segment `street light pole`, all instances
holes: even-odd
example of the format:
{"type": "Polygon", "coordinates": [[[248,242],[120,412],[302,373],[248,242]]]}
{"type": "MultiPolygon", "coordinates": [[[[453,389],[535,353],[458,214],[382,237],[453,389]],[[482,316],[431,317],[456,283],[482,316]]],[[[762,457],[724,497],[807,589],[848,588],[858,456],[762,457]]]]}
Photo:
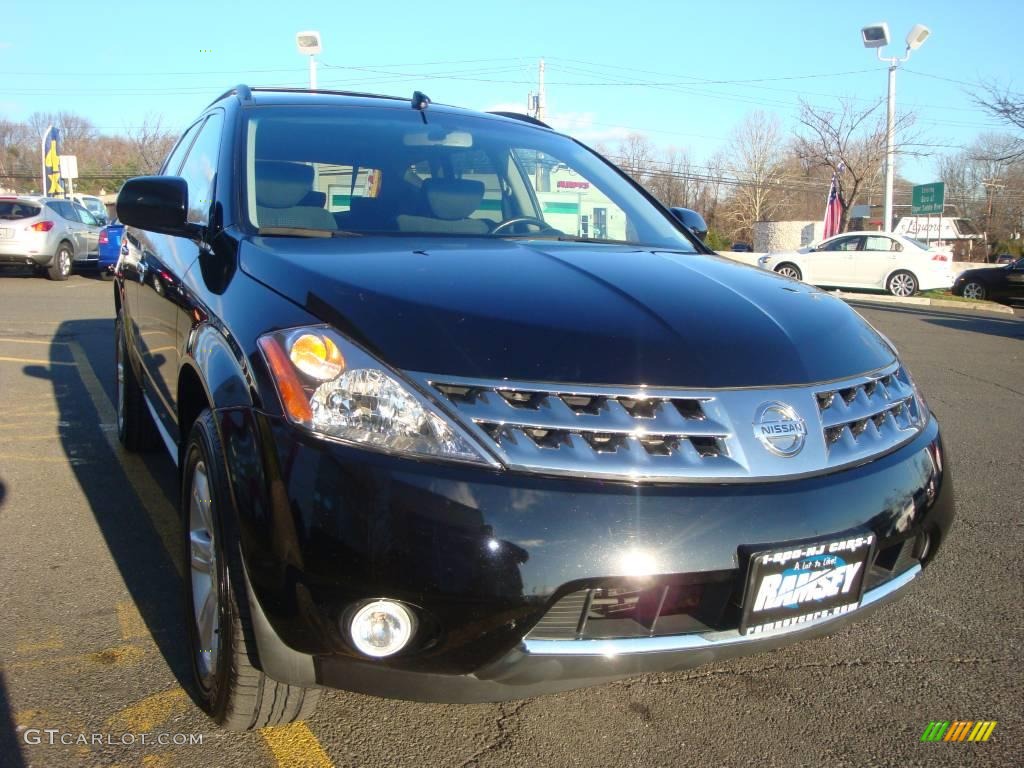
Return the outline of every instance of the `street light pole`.
{"type": "Polygon", "coordinates": [[[316,31],[306,31],[297,33],[296,38],[296,42],[299,53],[309,57],[309,90],[316,90],[317,86],[317,69],[315,57],[322,51],[322,45],[320,33],[316,31]]]}
{"type": "Polygon", "coordinates": [[[906,36],[906,51],[903,57],[883,57],[880,50],[890,42],[888,25],[885,21],[863,27],[861,31],[863,45],[868,48],[875,48],[878,60],[888,63],[887,123],[886,136],[885,189],[883,232],[891,232],[893,228],[893,209],[895,165],[895,105],[896,71],[899,65],[909,59],[912,51],[920,47],[930,35],[930,30],[925,26],[917,23],[906,36]]]}
{"type": "Polygon", "coordinates": [[[309,57],[309,90],[317,90],[317,69],[315,56],[311,55],[309,57]]]}
{"type": "Polygon", "coordinates": [[[891,232],[893,224],[894,183],[895,129],[895,96],[897,63],[893,62],[889,65],[888,75],[887,118],[885,176],[884,221],[884,231],[891,232]]]}

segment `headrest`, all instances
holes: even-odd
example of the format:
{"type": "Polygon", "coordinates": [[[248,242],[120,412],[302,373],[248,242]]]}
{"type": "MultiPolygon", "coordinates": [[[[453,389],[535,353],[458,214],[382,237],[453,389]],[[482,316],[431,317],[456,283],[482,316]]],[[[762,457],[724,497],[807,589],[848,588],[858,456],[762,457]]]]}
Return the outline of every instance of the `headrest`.
{"type": "Polygon", "coordinates": [[[296,206],[312,189],[314,173],[313,166],[293,162],[271,161],[258,161],[256,163],[256,201],[259,206],[271,208],[287,208],[296,206]]]}
{"type": "Polygon", "coordinates": [[[429,178],[423,182],[422,189],[434,218],[449,220],[458,220],[468,218],[471,213],[478,209],[483,198],[485,187],[483,182],[474,180],[429,178]]]}

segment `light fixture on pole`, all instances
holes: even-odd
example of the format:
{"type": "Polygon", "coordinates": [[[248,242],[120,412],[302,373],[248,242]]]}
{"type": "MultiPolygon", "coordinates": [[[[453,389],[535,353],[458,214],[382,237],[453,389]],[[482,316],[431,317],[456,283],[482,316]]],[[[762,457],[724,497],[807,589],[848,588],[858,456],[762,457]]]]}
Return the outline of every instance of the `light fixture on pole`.
{"type": "Polygon", "coordinates": [[[322,49],[320,33],[316,31],[304,31],[296,34],[296,42],[299,53],[305,55],[309,56],[309,89],[314,91],[317,87],[317,78],[316,61],[315,56],[320,53],[322,49]]]}
{"type": "Polygon", "coordinates": [[[888,24],[884,21],[863,27],[861,31],[862,41],[866,48],[875,48],[878,59],[889,64],[886,145],[885,182],[885,196],[883,230],[892,232],[893,220],[894,157],[895,153],[895,96],[896,70],[899,65],[909,59],[912,51],[920,47],[930,35],[930,28],[921,24],[916,24],[906,36],[906,48],[904,57],[882,57],[881,49],[889,44],[890,40],[888,24]]]}

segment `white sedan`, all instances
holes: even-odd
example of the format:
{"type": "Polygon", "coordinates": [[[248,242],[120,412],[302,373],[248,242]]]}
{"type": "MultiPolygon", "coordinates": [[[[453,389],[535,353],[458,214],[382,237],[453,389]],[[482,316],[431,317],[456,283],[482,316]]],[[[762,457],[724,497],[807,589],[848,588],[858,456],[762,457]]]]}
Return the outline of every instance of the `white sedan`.
{"type": "Polygon", "coordinates": [[[947,288],[953,286],[952,257],[948,250],[930,248],[921,242],[905,236],[873,231],[861,231],[839,234],[814,246],[794,251],[770,253],[758,259],[758,266],[810,284],[821,286],[887,290],[892,295],[904,297],[911,296],[919,290],[947,288]]]}

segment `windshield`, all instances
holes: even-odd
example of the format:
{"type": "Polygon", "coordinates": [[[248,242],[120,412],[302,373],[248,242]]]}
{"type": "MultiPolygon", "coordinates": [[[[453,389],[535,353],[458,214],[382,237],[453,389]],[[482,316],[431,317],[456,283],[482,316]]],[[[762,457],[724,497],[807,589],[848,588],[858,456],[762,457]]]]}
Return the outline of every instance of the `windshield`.
{"type": "Polygon", "coordinates": [[[908,237],[903,238],[908,242],[919,248],[923,250],[928,250],[929,246],[925,243],[919,240],[908,237]]]}
{"type": "Polygon", "coordinates": [[[404,104],[397,108],[335,107],[302,108],[252,107],[246,123],[246,199],[250,222],[264,234],[301,234],[307,229],[363,234],[561,239],[634,244],[694,252],[694,247],[672,222],[614,170],[587,149],[565,137],[533,126],[482,117],[428,110],[423,115],[404,104]]]}

